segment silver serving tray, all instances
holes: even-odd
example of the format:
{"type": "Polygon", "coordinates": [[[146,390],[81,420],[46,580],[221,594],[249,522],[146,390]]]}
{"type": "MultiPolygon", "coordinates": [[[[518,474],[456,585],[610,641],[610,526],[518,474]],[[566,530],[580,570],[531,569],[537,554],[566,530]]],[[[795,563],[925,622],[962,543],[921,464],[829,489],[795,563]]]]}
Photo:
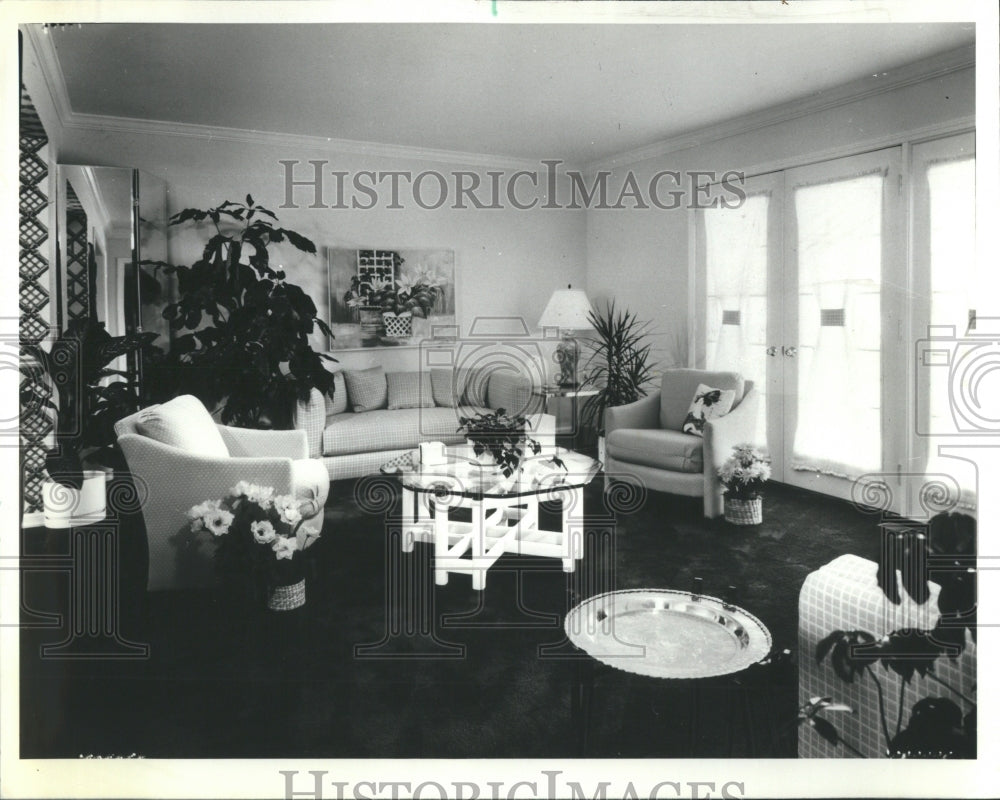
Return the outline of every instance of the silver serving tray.
{"type": "Polygon", "coordinates": [[[638,589],[604,593],[585,600],[567,614],[564,624],[566,635],[574,645],[602,663],[635,674],[657,677],[691,679],[724,675],[738,672],[764,659],[771,650],[772,638],[766,627],[750,613],[713,597],[672,590],[638,589]]]}

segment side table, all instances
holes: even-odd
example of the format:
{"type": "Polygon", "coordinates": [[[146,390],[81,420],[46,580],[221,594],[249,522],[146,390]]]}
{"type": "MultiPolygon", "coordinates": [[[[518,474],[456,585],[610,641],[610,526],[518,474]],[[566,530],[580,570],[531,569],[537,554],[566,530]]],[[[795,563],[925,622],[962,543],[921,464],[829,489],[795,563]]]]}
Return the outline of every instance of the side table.
{"type": "MultiPolygon", "coordinates": [[[[532,395],[542,399],[542,413],[549,413],[550,399],[555,398],[570,398],[572,402],[572,410],[570,434],[575,438],[578,432],[579,418],[579,399],[597,395],[599,391],[596,387],[579,385],[575,386],[562,386],[553,384],[537,387],[532,390],[532,395]]],[[[557,423],[557,433],[559,432],[557,423]]]]}

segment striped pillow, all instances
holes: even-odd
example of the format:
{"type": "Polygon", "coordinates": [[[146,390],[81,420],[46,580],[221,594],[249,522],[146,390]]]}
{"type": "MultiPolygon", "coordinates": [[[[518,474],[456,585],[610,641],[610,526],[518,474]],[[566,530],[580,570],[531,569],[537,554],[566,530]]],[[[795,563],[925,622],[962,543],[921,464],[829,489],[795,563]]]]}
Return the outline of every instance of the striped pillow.
{"type": "Polygon", "coordinates": [[[362,370],[343,370],[347,391],[348,399],[354,412],[362,412],[386,408],[387,404],[387,384],[383,366],[377,366],[362,370]]]}
{"type": "Polygon", "coordinates": [[[418,372],[388,372],[386,376],[389,409],[398,409],[431,407],[435,405],[430,381],[418,372]]]}

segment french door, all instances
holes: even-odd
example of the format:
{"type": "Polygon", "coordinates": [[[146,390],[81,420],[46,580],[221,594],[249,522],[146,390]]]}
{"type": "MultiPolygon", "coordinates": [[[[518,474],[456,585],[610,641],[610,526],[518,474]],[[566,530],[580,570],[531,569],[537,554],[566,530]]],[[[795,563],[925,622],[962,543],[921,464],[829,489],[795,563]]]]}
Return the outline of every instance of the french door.
{"type": "Polygon", "coordinates": [[[753,380],[764,396],[756,440],[770,451],[773,479],[848,499],[858,477],[894,471],[900,455],[900,436],[890,435],[894,393],[902,393],[906,374],[902,365],[901,288],[905,283],[901,213],[901,148],[894,148],[774,173],[747,182],[747,199],[737,208],[720,207],[696,211],[695,305],[697,362],[709,369],[734,369],[753,380]]]}

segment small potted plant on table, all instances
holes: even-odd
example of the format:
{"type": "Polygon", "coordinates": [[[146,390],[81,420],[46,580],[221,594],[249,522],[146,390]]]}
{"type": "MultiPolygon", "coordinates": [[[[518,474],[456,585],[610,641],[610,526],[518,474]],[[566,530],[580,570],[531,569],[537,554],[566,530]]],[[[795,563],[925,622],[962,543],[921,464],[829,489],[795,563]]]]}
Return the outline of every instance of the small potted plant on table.
{"type": "Polygon", "coordinates": [[[472,417],[459,417],[459,432],[464,432],[480,463],[495,464],[507,479],[518,469],[526,448],[536,455],[541,451],[541,444],[527,435],[531,425],[525,416],[509,416],[504,408],[500,408],[491,413],[478,413],[472,417]]]}
{"type": "Polygon", "coordinates": [[[766,482],[770,477],[770,462],[765,453],[750,444],[743,444],[733,447],[733,455],[718,469],[718,474],[725,488],[725,520],[738,525],[754,525],[762,523],[762,491],[766,482]]]}

